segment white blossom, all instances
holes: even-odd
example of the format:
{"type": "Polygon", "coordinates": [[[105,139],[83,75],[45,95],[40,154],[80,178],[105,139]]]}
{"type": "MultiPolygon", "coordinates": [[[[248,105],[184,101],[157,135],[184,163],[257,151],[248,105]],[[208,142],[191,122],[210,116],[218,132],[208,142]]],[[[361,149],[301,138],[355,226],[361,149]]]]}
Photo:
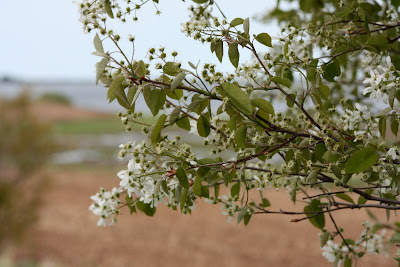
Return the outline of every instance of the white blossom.
{"type": "Polygon", "coordinates": [[[119,195],[123,192],[122,188],[114,188],[110,191],[105,191],[104,189],[100,189],[100,191],[94,195],[89,198],[93,201],[89,208],[94,214],[100,217],[97,223],[98,226],[103,226],[112,225],[116,220],[116,216],[119,212],[118,206],[120,203],[119,199],[119,195]]]}

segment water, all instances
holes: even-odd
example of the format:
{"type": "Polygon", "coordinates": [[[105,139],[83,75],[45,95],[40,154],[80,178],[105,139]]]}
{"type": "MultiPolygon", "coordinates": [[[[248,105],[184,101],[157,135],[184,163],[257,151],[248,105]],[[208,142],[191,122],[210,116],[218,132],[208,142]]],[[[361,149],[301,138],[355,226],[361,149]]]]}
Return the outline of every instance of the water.
{"type": "MultiPolygon", "coordinates": [[[[100,84],[96,86],[95,82],[60,82],[56,81],[36,82],[8,82],[0,81],[0,98],[12,98],[17,96],[24,91],[28,91],[33,98],[37,98],[46,93],[58,93],[67,96],[75,106],[96,111],[117,112],[122,110],[122,107],[115,101],[111,103],[108,103],[107,96],[107,88],[106,88],[100,84]]],[[[143,100],[139,98],[135,107],[137,111],[141,111],[143,112],[148,110],[143,100]]]]}

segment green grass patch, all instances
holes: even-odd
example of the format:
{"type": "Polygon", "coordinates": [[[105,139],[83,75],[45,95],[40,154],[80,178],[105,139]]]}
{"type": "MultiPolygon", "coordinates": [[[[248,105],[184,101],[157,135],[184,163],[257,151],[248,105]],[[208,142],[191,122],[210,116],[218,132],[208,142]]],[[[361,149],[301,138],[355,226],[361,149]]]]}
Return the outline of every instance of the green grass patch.
{"type": "Polygon", "coordinates": [[[94,170],[105,175],[109,175],[111,176],[109,177],[114,179],[116,177],[116,173],[120,171],[122,169],[126,168],[126,160],[122,160],[118,161],[113,164],[105,164],[91,163],[83,162],[85,163],[64,164],[60,165],[54,164],[49,164],[47,170],[56,172],[63,171],[72,171],[80,173],[93,173],[94,170]]]}
{"type": "Polygon", "coordinates": [[[103,134],[112,133],[125,132],[125,127],[118,118],[103,118],[99,119],[85,120],[65,121],[61,121],[54,124],[54,133],[57,134],[103,134]]]}
{"type": "MultiPolygon", "coordinates": [[[[109,117],[107,118],[102,118],[86,120],[81,120],[61,121],[55,122],[53,129],[55,134],[67,135],[72,134],[95,134],[93,135],[126,132],[126,126],[122,124],[121,120],[117,117],[109,117]]],[[[146,123],[150,125],[154,124],[157,121],[158,117],[154,118],[150,116],[144,116],[143,119],[138,117],[137,121],[146,123]]],[[[142,125],[137,123],[129,122],[127,126],[130,126],[132,130],[137,131],[141,131],[142,125]]]]}

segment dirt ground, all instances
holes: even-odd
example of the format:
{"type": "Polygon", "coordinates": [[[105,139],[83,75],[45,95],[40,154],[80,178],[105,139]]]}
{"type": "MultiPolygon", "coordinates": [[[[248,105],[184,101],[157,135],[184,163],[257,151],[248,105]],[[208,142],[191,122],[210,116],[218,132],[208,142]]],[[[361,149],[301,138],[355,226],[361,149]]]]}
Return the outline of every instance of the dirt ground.
{"type": "MultiPolygon", "coordinates": [[[[193,215],[183,215],[163,207],[159,208],[153,219],[141,214],[129,215],[128,209],[124,211],[116,225],[104,228],[95,226],[97,219],[88,209],[90,202],[89,196],[98,190],[99,185],[109,188],[118,184],[118,178],[93,168],[92,171],[63,170],[50,172],[52,183],[44,197],[44,206],[41,213],[41,219],[26,241],[15,250],[18,259],[32,259],[40,261],[51,261],[66,266],[204,266],[308,266],[333,266],[322,257],[317,234],[318,230],[307,221],[296,223],[289,222],[293,217],[278,215],[260,215],[253,217],[248,226],[227,223],[227,217],[222,215],[219,206],[209,205],[202,201],[198,202],[193,215]]],[[[360,234],[361,229],[360,224],[366,219],[365,212],[337,214],[337,222],[347,228],[345,234],[355,237],[360,234]]],[[[356,266],[397,266],[391,257],[379,256],[367,256],[356,266]]],[[[296,209],[287,200],[287,195],[282,192],[271,192],[267,195],[272,204],[287,209],[296,209]]]]}

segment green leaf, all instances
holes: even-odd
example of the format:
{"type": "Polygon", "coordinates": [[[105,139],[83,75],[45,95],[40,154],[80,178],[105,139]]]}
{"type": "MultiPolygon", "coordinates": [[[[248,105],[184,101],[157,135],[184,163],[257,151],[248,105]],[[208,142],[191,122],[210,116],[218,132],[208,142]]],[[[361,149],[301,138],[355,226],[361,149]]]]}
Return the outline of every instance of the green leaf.
{"type": "Polygon", "coordinates": [[[231,43],[230,45],[229,43],[228,54],[230,61],[235,68],[237,68],[239,63],[239,57],[238,44],[236,43],[231,43]]]}
{"type": "Polygon", "coordinates": [[[316,76],[317,72],[316,70],[318,65],[318,59],[313,59],[309,64],[307,70],[307,78],[310,82],[314,82],[316,80],[316,76]]]}
{"type": "Polygon", "coordinates": [[[156,89],[152,89],[154,90],[149,91],[148,95],[146,95],[145,100],[147,105],[152,113],[154,117],[158,114],[160,109],[163,107],[166,100],[166,95],[164,91],[162,90],[156,89]]]}
{"type": "Polygon", "coordinates": [[[132,100],[130,100],[131,103],[135,103],[140,94],[143,90],[143,88],[145,87],[141,86],[136,90],[134,97],[133,96],[132,100]]]}
{"type": "Polygon", "coordinates": [[[177,187],[176,185],[175,192],[175,198],[176,200],[180,200],[181,196],[182,188],[182,186],[178,185],[177,187]]]}
{"type": "Polygon", "coordinates": [[[318,175],[320,171],[320,169],[318,168],[314,169],[312,169],[305,180],[305,182],[310,184],[315,183],[318,181],[318,175]]]}
{"type": "Polygon", "coordinates": [[[320,85],[318,88],[319,92],[320,92],[323,99],[328,100],[330,94],[330,90],[328,86],[326,85],[320,85]]]}
{"type": "Polygon", "coordinates": [[[187,113],[194,112],[200,115],[209,104],[209,99],[203,98],[197,95],[194,95],[192,99],[192,103],[188,106],[187,111],[187,113]]]}
{"type": "Polygon", "coordinates": [[[206,186],[202,186],[201,188],[202,194],[201,192],[202,196],[202,197],[209,198],[209,188],[206,186]]]}
{"type": "Polygon", "coordinates": [[[263,198],[262,201],[259,206],[265,208],[269,207],[271,206],[270,202],[267,198],[263,198]]]}
{"type": "Polygon", "coordinates": [[[293,149],[290,149],[286,152],[285,157],[285,162],[288,163],[292,160],[294,160],[294,153],[293,149]]]}
{"type": "Polygon", "coordinates": [[[244,225],[247,226],[252,216],[253,215],[248,213],[246,214],[245,215],[243,219],[244,225]]]}
{"type": "Polygon", "coordinates": [[[125,77],[123,76],[118,76],[116,77],[115,77],[112,83],[109,88],[107,93],[107,97],[109,100],[109,102],[112,102],[117,96],[117,91],[123,90],[123,85],[122,85],[125,80],[125,77]]]}
{"type": "Polygon", "coordinates": [[[335,194],[335,196],[341,199],[351,203],[355,204],[353,199],[349,196],[346,194],[342,193],[339,193],[335,194]]]}
{"type": "MultiPolygon", "coordinates": [[[[367,201],[367,199],[360,195],[358,199],[357,204],[360,204],[361,205],[366,203],[367,201]]],[[[369,195],[371,195],[373,191],[373,189],[372,189],[365,190],[365,194],[366,193],[369,195]]]]}
{"type": "Polygon", "coordinates": [[[96,64],[96,84],[97,86],[99,79],[100,81],[100,78],[103,74],[106,67],[109,61],[109,59],[105,58],[104,57],[101,61],[96,64]]]}
{"type": "Polygon", "coordinates": [[[240,182],[236,182],[231,188],[231,196],[234,197],[239,196],[241,183],[240,182]]]}
{"type": "Polygon", "coordinates": [[[248,208],[246,205],[245,207],[240,210],[237,215],[237,223],[239,224],[241,221],[245,216],[247,214],[248,208]]]}
{"type": "Polygon", "coordinates": [[[374,165],[377,161],[379,157],[374,148],[364,148],[354,153],[346,162],[345,167],[345,171],[348,173],[359,173],[367,170],[374,165]]]}
{"type": "Polygon", "coordinates": [[[203,4],[208,2],[210,0],[191,0],[194,2],[198,4],[203,4]]]}
{"type": "Polygon", "coordinates": [[[325,246],[325,245],[329,239],[330,235],[330,233],[328,232],[324,232],[319,236],[320,238],[320,245],[321,247],[325,246]]]}
{"type": "Polygon", "coordinates": [[[202,189],[201,191],[202,187],[201,179],[200,177],[196,177],[193,185],[193,193],[198,196],[201,197],[202,197],[202,189]]]}
{"type": "Polygon", "coordinates": [[[122,86],[118,88],[117,88],[116,92],[115,90],[117,97],[117,99],[120,105],[129,110],[130,109],[130,105],[128,100],[125,94],[124,87],[122,86]]]}
{"type": "MultiPolygon", "coordinates": [[[[201,166],[203,167],[198,168],[197,172],[199,176],[199,177],[203,178],[206,177],[206,176],[209,172],[211,170],[210,168],[206,166],[201,166]]],[[[199,162],[200,164],[204,164],[203,162],[205,161],[200,160],[199,162]]]]}
{"type": "Polygon", "coordinates": [[[391,44],[387,37],[381,34],[375,34],[369,38],[367,42],[368,42],[368,44],[377,49],[381,51],[384,51],[390,49],[391,44]]]}
{"type": "Polygon", "coordinates": [[[241,18],[236,18],[232,20],[230,24],[231,27],[233,27],[243,24],[244,20],[241,18]]]}
{"type": "Polygon", "coordinates": [[[220,186],[217,184],[215,185],[214,186],[214,195],[215,199],[218,199],[220,190],[220,186]]]}
{"type": "Polygon", "coordinates": [[[176,171],[176,177],[178,178],[179,182],[179,183],[182,187],[183,188],[188,189],[189,187],[189,183],[188,178],[186,174],[184,169],[181,167],[179,167],[176,171]]]}
{"type": "Polygon", "coordinates": [[[300,0],[299,3],[300,9],[305,12],[309,12],[314,8],[318,7],[318,2],[314,0],[300,0]]]}
{"type": "Polygon", "coordinates": [[[167,62],[163,67],[163,69],[164,73],[171,76],[175,76],[179,73],[181,72],[181,68],[180,70],[178,63],[172,62],[167,62]]]}
{"type": "Polygon", "coordinates": [[[319,213],[316,217],[314,213],[308,213],[309,212],[320,212],[324,210],[320,207],[319,207],[321,203],[320,202],[319,200],[313,199],[309,206],[305,206],[304,208],[304,212],[307,212],[307,218],[308,217],[310,222],[316,227],[320,229],[323,229],[325,225],[325,218],[323,213],[319,213]]]}
{"type": "Polygon", "coordinates": [[[251,100],[253,106],[254,106],[270,114],[274,114],[274,109],[271,103],[266,100],[261,98],[256,98],[251,100]]]}
{"type": "Polygon", "coordinates": [[[290,88],[291,84],[291,81],[287,78],[282,78],[278,76],[276,76],[271,79],[274,83],[283,85],[289,88],[290,88]]]}
{"type": "Polygon", "coordinates": [[[352,176],[352,174],[344,174],[342,179],[341,181],[343,185],[346,185],[350,180],[352,176]]]}
{"type": "Polygon", "coordinates": [[[336,11],[335,14],[337,16],[341,18],[342,17],[344,17],[348,15],[353,12],[353,8],[352,10],[351,8],[347,6],[343,6],[343,7],[336,11]]]}
{"type": "Polygon", "coordinates": [[[314,92],[311,94],[311,98],[315,106],[318,106],[316,105],[322,106],[322,101],[320,95],[314,92]]]}
{"type": "Polygon", "coordinates": [[[197,126],[198,132],[201,137],[207,137],[210,133],[210,124],[207,118],[203,115],[201,115],[197,121],[197,126]]]}
{"type": "Polygon", "coordinates": [[[378,181],[380,177],[379,174],[380,173],[375,172],[371,172],[370,175],[366,180],[366,182],[374,182],[378,181]]]}
{"type": "Polygon", "coordinates": [[[228,183],[231,183],[236,176],[236,171],[235,169],[231,169],[231,171],[227,173],[228,178],[227,179],[228,183]]]}
{"type": "Polygon", "coordinates": [[[159,118],[156,124],[155,124],[151,133],[151,140],[153,144],[155,144],[159,142],[161,137],[161,131],[163,127],[167,117],[165,114],[162,114],[159,118]]]}
{"type": "Polygon", "coordinates": [[[335,82],[335,80],[334,78],[339,76],[341,75],[341,71],[340,64],[336,59],[330,63],[326,65],[322,68],[324,72],[323,75],[323,76],[326,80],[331,82],[335,82]]]}
{"type": "Polygon", "coordinates": [[[188,117],[184,117],[176,121],[176,125],[181,128],[186,130],[189,131],[191,130],[191,127],[190,122],[188,117]]]}
{"type": "Polygon", "coordinates": [[[161,187],[163,191],[167,194],[169,193],[168,186],[166,180],[163,179],[161,182],[161,187]]]}
{"type": "Polygon", "coordinates": [[[252,113],[252,104],[250,99],[248,95],[239,87],[237,85],[225,82],[220,88],[222,89],[223,93],[225,93],[232,105],[241,112],[246,115],[251,115],[252,113]]]}
{"type": "Polygon", "coordinates": [[[398,135],[399,123],[397,119],[395,117],[393,120],[392,118],[391,125],[391,129],[392,133],[396,136],[398,135]]]}
{"type": "Polygon", "coordinates": [[[169,121],[171,126],[172,125],[178,120],[182,107],[181,106],[177,106],[177,108],[176,106],[172,112],[171,112],[169,121]]]}
{"type": "Polygon", "coordinates": [[[188,195],[188,188],[184,188],[181,192],[180,204],[180,208],[181,212],[182,212],[186,203],[188,195]]]}
{"type": "Polygon", "coordinates": [[[262,33],[258,34],[255,38],[258,42],[266,46],[271,47],[272,47],[271,38],[269,34],[265,33],[262,33]]]}
{"type": "Polygon", "coordinates": [[[388,97],[390,107],[393,109],[394,107],[394,103],[396,92],[396,88],[393,88],[389,89],[389,99],[388,97]]]}
{"type": "Polygon", "coordinates": [[[134,104],[133,100],[135,95],[137,91],[137,86],[135,85],[131,86],[128,89],[127,98],[130,105],[134,104]]]}
{"type": "Polygon", "coordinates": [[[223,56],[223,41],[219,40],[215,43],[215,53],[219,61],[222,62],[223,56]]]}
{"type": "Polygon", "coordinates": [[[179,87],[181,83],[184,79],[186,75],[184,72],[180,72],[173,80],[171,84],[171,92],[174,92],[175,89],[179,87]]]}
{"type": "Polygon", "coordinates": [[[188,61],[188,63],[190,66],[192,68],[196,70],[197,69],[197,65],[196,67],[192,62],[188,61]]]}
{"type": "Polygon", "coordinates": [[[105,0],[104,5],[105,3],[105,8],[106,12],[110,18],[114,18],[114,16],[112,10],[110,0],[105,0]]]}
{"type": "MultiPolygon", "coordinates": [[[[286,99],[287,105],[290,109],[291,108],[294,106],[294,102],[287,96],[286,95],[286,99]]],[[[290,97],[295,100],[296,96],[295,94],[289,94],[290,97]]]]}
{"type": "Polygon", "coordinates": [[[141,59],[139,62],[135,62],[133,66],[133,67],[135,70],[136,75],[138,75],[140,77],[144,77],[146,74],[146,65],[141,59]]]}
{"type": "Polygon", "coordinates": [[[386,118],[387,117],[383,116],[379,119],[379,131],[383,139],[385,139],[386,131],[387,128],[386,123],[386,118]]]}
{"type": "Polygon", "coordinates": [[[400,5],[400,0],[391,0],[391,4],[397,9],[400,5]]]}
{"type": "Polygon", "coordinates": [[[136,203],[136,206],[137,208],[148,216],[152,216],[154,215],[156,211],[156,207],[153,207],[153,209],[149,203],[144,203],[139,201],[139,202],[136,203]]]}
{"type": "Polygon", "coordinates": [[[331,169],[336,177],[339,179],[342,179],[342,174],[341,170],[338,166],[334,165],[331,165],[331,169]]]}
{"type": "Polygon", "coordinates": [[[247,128],[247,126],[243,124],[235,133],[234,139],[236,144],[239,148],[245,149],[246,147],[247,128]]]}
{"type": "Polygon", "coordinates": [[[249,34],[250,24],[249,19],[250,18],[246,18],[243,22],[243,27],[244,31],[248,36],[249,34]]]}
{"type": "Polygon", "coordinates": [[[314,153],[318,161],[322,162],[320,163],[324,162],[323,157],[325,153],[327,150],[326,146],[325,146],[324,142],[320,142],[315,145],[314,153]]]}
{"type": "Polygon", "coordinates": [[[93,42],[96,52],[100,53],[99,54],[99,55],[104,54],[104,50],[101,39],[100,38],[98,34],[96,33],[95,37],[94,38],[93,42]]]}
{"type": "Polygon", "coordinates": [[[352,260],[350,258],[346,257],[344,263],[344,267],[352,267],[352,260]]]}

